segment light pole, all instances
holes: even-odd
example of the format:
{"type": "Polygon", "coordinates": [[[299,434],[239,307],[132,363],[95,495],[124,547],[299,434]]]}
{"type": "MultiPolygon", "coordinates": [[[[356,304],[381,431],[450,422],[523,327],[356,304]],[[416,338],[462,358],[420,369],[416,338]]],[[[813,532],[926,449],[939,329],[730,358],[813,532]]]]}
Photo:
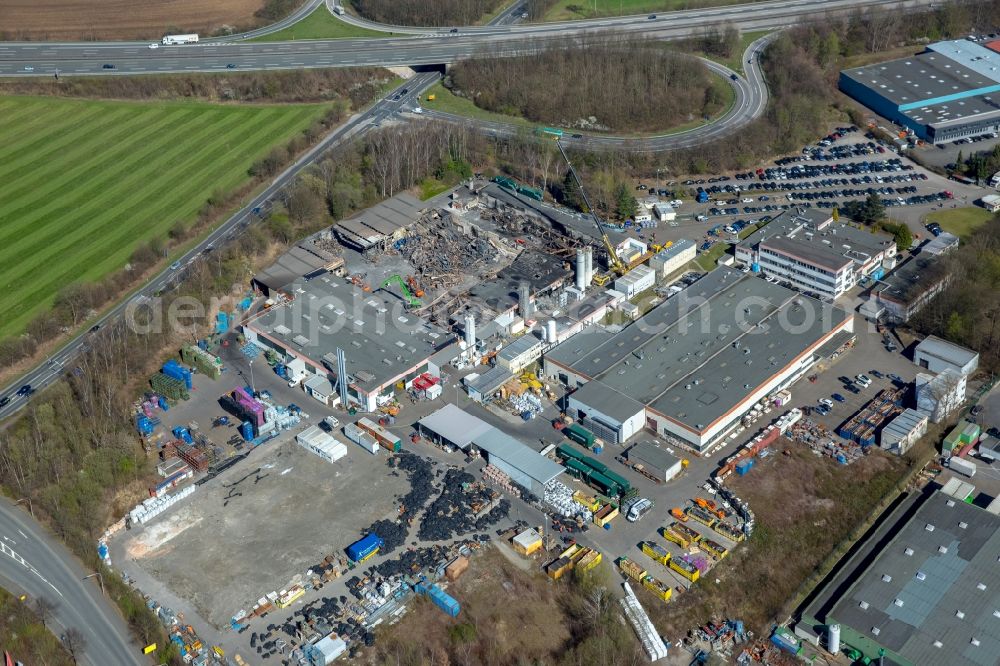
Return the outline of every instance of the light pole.
{"type": "Polygon", "coordinates": [[[256,393],[254,384],[252,367],[253,365],[253,360],[252,358],[249,362],[250,377],[252,393],[255,395],[256,393]]]}
{"type": "Polygon", "coordinates": [[[82,580],[86,580],[96,576],[100,583],[102,592],[102,596],[106,596],[103,580],[103,578],[100,572],[96,572],[86,576],[82,580]]]}
{"type": "Polygon", "coordinates": [[[22,503],[26,502],[29,507],[29,511],[33,519],[34,517],[32,503],[30,498],[26,497],[20,499],[15,502],[15,506],[22,503]]]}

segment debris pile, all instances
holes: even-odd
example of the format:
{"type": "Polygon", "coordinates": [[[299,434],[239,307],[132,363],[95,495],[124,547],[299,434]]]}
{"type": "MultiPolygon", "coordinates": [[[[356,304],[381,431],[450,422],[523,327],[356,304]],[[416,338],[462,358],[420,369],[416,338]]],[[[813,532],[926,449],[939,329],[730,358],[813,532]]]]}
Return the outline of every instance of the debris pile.
{"type": "MultiPolygon", "coordinates": [[[[449,288],[459,281],[482,270],[487,266],[496,262],[499,252],[485,237],[466,236],[453,224],[427,216],[414,228],[414,233],[406,237],[405,242],[394,244],[389,252],[398,252],[415,268],[417,281],[426,289],[449,288]]],[[[380,251],[373,256],[365,256],[373,260],[384,253],[380,251]]]]}
{"type": "Polygon", "coordinates": [[[453,469],[447,472],[444,478],[442,492],[423,514],[418,535],[422,540],[439,541],[451,539],[453,535],[462,536],[475,531],[480,531],[498,522],[509,513],[510,505],[506,500],[500,500],[495,492],[475,482],[474,476],[462,471],[453,469]]]}
{"type": "Polygon", "coordinates": [[[403,452],[389,459],[388,464],[405,472],[411,486],[410,491],[399,499],[399,520],[393,521],[384,519],[376,521],[368,528],[368,533],[375,533],[385,542],[380,552],[387,554],[404,545],[409,533],[409,526],[433,492],[431,462],[413,454],[403,452]]]}

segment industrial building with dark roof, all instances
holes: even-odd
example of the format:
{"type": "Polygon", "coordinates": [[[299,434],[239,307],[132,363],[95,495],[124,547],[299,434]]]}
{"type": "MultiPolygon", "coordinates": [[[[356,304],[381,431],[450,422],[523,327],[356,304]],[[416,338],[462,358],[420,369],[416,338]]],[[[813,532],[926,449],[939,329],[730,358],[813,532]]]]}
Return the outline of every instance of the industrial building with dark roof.
{"type": "Polygon", "coordinates": [[[853,316],[844,310],[736,270],[721,266],[617,333],[601,329],[582,332],[545,353],[544,373],[573,388],[597,382],[568,396],[569,407],[583,420],[606,428],[598,433],[602,438],[623,442],[645,428],[667,436],[677,436],[702,451],[725,436],[757,401],[801,378],[818,359],[820,350],[839,333],[853,331],[853,316]]]}
{"type": "Polygon", "coordinates": [[[998,131],[1000,127],[1000,54],[972,40],[962,39],[930,44],[924,52],[910,57],[845,70],[840,73],[839,87],[844,92],[882,116],[912,130],[920,138],[935,143],[947,142],[963,137],[998,131]]]}
{"type": "Polygon", "coordinates": [[[852,649],[876,663],[881,653],[887,663],[914,666],[945,663],[949,666],[996,666],[1000,651],[1000,516],[940,492],[904,503],[847,564],[835,580],[817,596],[820,609],[808,608],[803,621],[820,626],[839,625],[840,650],[849,654],[852,649]]]}

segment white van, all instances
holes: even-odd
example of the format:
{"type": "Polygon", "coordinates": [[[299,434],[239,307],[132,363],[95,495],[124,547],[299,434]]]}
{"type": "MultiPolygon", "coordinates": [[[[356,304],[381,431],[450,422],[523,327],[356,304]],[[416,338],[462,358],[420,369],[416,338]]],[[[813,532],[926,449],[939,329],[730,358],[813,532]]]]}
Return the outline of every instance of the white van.
{"type": "Polygon", "coordinates": [[[643,498],[633,504],[629,509],[626,517],[629,522],[635,522],[639,520],[654,507],[651,500],[643,498]]]}

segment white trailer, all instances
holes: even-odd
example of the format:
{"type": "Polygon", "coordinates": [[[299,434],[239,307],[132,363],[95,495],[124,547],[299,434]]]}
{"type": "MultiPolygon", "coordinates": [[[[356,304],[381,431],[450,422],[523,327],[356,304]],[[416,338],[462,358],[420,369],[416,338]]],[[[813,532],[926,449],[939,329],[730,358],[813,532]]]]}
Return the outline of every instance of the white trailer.
{"type": "Polygon", "coordinates": [[[953,470],[970,478],[975,475],[977,468],[976,463],[956,456],[954,456],[948,459],[948,467],[953,470]]]}
{"type": "Polygon", "coordinates": [[[164,45],[176,45],[196,43],[200,40],[198,34],[180,34],[178,35],[167,35],[162,38],[161,43],[164,45]]]}

